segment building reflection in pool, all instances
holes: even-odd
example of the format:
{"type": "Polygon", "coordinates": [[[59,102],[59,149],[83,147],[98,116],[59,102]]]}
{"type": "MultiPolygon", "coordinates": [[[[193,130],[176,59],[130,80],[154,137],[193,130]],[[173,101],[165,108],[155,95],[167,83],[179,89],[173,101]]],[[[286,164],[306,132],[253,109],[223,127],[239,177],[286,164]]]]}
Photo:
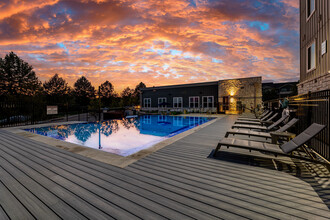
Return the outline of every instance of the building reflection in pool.
{"type": "Polygon", "coordinates": [[[113,120],[91,123],[84,123],[65,125],[61,125],[37,128],[27,129],[25,130],[35,133],[88,147],[98,149],[123,156],[126,156],[134,153],[142,149],[145,149],[159,142],[184,131],[204,123],[212,119],[213,118],[197,117],[165,116],[152,115],[146,115],[135,118],[117,120],[113,120]]]}

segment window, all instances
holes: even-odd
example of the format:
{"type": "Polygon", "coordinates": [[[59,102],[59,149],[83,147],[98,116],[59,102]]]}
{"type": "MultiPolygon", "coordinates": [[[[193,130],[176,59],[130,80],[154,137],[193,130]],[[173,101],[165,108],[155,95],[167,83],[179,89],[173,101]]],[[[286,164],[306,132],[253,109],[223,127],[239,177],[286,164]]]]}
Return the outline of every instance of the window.
{"type": "Polygon", "coordinates": [[[214,104],[214,96],[203,96],[203,108],[213,108],[214,104]]]}
{"type": "Polygon", "coordinates": [[[316,55],[315,40],[307,49],[307,71],[309,71],[315,68],[316,66],[315,67],[316,61],[316,55]]]}
{"type": "Polygon", "coordinates": [[[189,107],[192,108],[199,108],[199,97],[197,96],[190,96],[189,99],[189,107]]]}
{"type": "Polygon", "coordinates": [[[146,108],[150,108],[151,106],[151,98],[144,98],[144,107],[146,108]]]}
{"type": "Polygon", "coordinates": [[[158,99],[158,106],[161,107],[167,107],[167,105],[163,103],[166,103],[167,102],[167,98],[165,97],[161,97],[159,98],[158,99]]]}
{"type": "Polygon", "coordinates": [[[173,97],[173,107],[176,108],[182,108],[182,97],[173,97]]]}
{"type": "Polygon", "coordinates": [[[306,0],[306,4],[307,20],[308,20],[315,10],[315,0],[306,0]]]}

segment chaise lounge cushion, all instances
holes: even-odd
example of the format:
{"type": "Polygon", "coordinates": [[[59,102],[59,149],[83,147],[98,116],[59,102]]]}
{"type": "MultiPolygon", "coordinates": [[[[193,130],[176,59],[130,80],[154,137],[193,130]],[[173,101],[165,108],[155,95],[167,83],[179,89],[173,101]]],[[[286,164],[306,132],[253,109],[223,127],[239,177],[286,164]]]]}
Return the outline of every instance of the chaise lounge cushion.
{"type": "Polygon", "coordinates": [[[256,125],[260,125],[268,123],[269,124],[274,122],[272,121],[276,116],[277,118],[278,113],[275,113],[272,117],[266,120],[253,121],[245,120],[238,120],[234,123],[237,124],[247,124],[256,125]]]}
{"type": "Polygon", "coordinates": [[[234,134],[243,135],[247,135],[256,136],[260,137],[271,138],[271,137],[270,133],[255,131],[247,129],[229,129],[227,132],[225,137],[226,137],[230,134],[236,135],[234,134]]]}
{"type": "Polygon", "coordinates": [[[325,125],[321,125],[316,123],[314,123],[293,139],[290,141],[282,145],[281,144],[281,149],[282,149],[284,153],[289,153],[311,140],[314,137],[326,127],[325,125]]]}
{"type": "MultiPolygon", "coordinates": [[[[228,134],[237,135],[244,135],[260,137],[267,138],[271,138],[271,134],[267,132],[263,132],[255,131],[248,129],[229,129],[226,133],[225,137],[227,137],[230,135],[228,134]]],[[[299,119],[295,118],[293,118],[286,124],[282,127],[275,131],[278,132],[284,132],[286,131],[299,121],[299,119]]],[[[275,126],[279,125],[279,123],[277,123],[282,121],[278,121],[278,122],[276,122],[268,128],[270,129],[275,126]]],[[[284,117],[283,118],[284,121],[288,116],[284,117]]]]}
{"type": "Polygon", "coordinates": [[[246,140],[231,138],[224,138],[220,140],[221,145],[234,147],[246,149],[251,150],[255,150],[268,152],[275,153],[283,154],[283,152],[281,148],[278,145],[274,144],[246,140]]]}
{"type": "Polygon", "coordinates": [[[286,115],[282,117],[274,123],[268,127],[264,126],[253,125],[239,124],[235,124],[231,127],[234,128],[244,128],[248,129],[263,130],[269,131],[272,130],[280,124],[288,117],[290,116],[286,115]]]}
{"type": "Polygon", "coordinates": [[[270,117],[273,113],[272,111],[266,114],[266,115],[261,117],[257,119],[258,118],[251,118],[253,119],[249,118],[239,118],[236,120],[241,121],[251,121],[258,122],[263,121],[270,117]]]}
{"type": "Polygon", "coordinates": [[[313,138],[323,130],[327,126],[314,123],[306,129],[301,133],[293,139],[280,146],[280,145],[253,141],[237,139],[233,138],[222,138],[219,142],[213,154],[215,156],[218,151],[222,145],[230,147],[234,147],[265,152],[270,152],[270,153],[286,155],[291,152],[295,150],[305,144],[313,138]]]}

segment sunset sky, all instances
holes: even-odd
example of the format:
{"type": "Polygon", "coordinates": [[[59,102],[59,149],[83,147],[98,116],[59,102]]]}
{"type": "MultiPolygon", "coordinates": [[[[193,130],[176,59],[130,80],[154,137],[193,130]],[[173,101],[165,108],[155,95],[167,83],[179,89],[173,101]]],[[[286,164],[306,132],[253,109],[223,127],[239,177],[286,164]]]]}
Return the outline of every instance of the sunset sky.
{"type": "Polygon", "coordinates": [[[133,87],[141,81],[148,86],[153,86],[210,81],[232,78],[258,76],[262,76],[263,80],[279,82],[298,80],[299,76],[299,0],[117,0],[73,0],[69,1],[57,0],[0,0],[0,58],[12,51],[33,66],[37,75],[43,82],[56,73],[63,77],[72,85],[83,74],[96,86],[108,79],[118,92],[128,86],[133,87]]]}

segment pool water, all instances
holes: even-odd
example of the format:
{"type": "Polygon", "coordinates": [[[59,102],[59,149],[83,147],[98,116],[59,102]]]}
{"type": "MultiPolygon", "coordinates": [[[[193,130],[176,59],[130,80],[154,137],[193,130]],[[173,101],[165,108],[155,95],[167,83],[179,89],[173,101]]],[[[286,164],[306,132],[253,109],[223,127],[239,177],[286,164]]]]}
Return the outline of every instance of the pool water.
{"type": "Polygon", "coordinates": [[[193,117],[173,116],[151,115],[138,116],[140,117],[121,119],[123,120],[111,120],[99,122],[62,125],[57,125],[45,127],[26,129],[27,131],[73,143],[123,156],[127,156],[152,146],[164,140],[214,119],[210,117],[193,117]]]}

